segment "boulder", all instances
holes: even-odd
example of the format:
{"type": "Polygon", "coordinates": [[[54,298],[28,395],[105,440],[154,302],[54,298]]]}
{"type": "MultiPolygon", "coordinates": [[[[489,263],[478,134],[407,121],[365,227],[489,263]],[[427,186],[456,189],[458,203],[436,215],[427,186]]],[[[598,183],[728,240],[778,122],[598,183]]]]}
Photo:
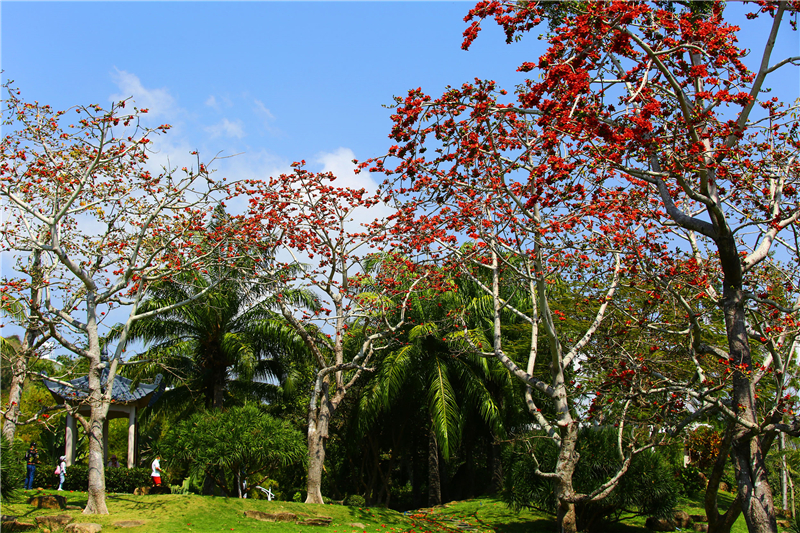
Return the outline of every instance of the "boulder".
{"type": "Polygon", "coordinates": [[[62,529],[74,519],[68,515],[50,515],[46,516],[39,516],[34,519],[40,528],[47,528],[51,530],[56,529],[62,529]]]}
{"type": "Polygon", "coordinates": [[[704,523],[695,523],[693,526],[694,531],[698,532],[699,533],[707,533],[708,529],[708,524],[704,523]]]}
{"type": "Polygon", "coordinates": [[[690,515],[691,520],[696,523],[699,522],[708,522],[708,517],[705,515],[690,515]]]}
{"type": "Polygon", "coordinates": [[[367,526],[361,523],[355,522],[357,523],[353,523],[347,524],[350,526],[363,530],[365,530],[367,526]]]}
{"type": "Polygon", "coordinates": [[[693,520],[687,512],[680,510],[674,512],[673,521],[677,527],[683,529],[687,529],[691,528],[693,524],[693,520]]]}
{"type": "Polygon", "coordinates": [[[83,507],[76,505],[69,505],[69,503],[66,507],[66,510],[82,510],[83,508],[83,507]]]}
{"type": "Polygon", "coordinates": [[[39,529],[37,525],[33,523],[20,522],[15,519],[13,520],[3,520],[0,524],[3,533],[12,532],[34,531],[39,529]]]}
{"type": "Polygon", "coordinates": [[[169,486],[162,485],[160,486],[155,486],[151,487],[149,493],[150,495],[163,494],[171,494],[171,490],[169,486]]]}
{"type": "Polygon", "coordinates": [[[307,518],[301,521],[297,522],[297,525],[308,526],[329,526],[332,522],[333,518],[329,517],[319,516],[320,517],[307,518]]]}
{"type": "Polygon", "coordinates": [[[102,525],[95,523],[72,523],[67,525],[65,529],[65,533],[99,533],[102,529],[102,525]]]}
{"type": "Polygon", "coordinates": [[[244,516],[258,520],[270,522],[293,522],[297,520],[297,515],[289,512],[268,513],[255,510],[246,510],[244,516]]]}
{"type": "Polygon", "coordinates": [[[54,495],[44,495],[38,496],[31,497],[28,501],[28,503],[40,509],[55,509],[62,510],[66,509],[66,499],[64,496],[54,495]]]}
{"type": "Polygon", "coordinates": [[[726,482],[720,482],[718,489],[720,491],[729,492],[730,494],[731,490],[731,486],[726,482]]]}
{"type": "Polygon", "coordinates": [[[652,517],[648,517],[645,523],[645,525],[649,530],[654,531],[675,531],[676,527],[673,521],[669,519],[658,518],[652,517]]]}
{"type": "Polygon", "coordinates": [[[124,521],[119,521],[112,524],[114,527],[121,528],[127,528],[138,527],[142,526],[146,524],[146,522],[141,520],[126,520],[124,521]]]}
{"type": "Polygon", "coordinates": [[[133,494],[137,496],[146,495],[150,493],[150,491],[151,487],[145,486],[143,487],[139,487],[134,489],[134,493],[133,494]]]}

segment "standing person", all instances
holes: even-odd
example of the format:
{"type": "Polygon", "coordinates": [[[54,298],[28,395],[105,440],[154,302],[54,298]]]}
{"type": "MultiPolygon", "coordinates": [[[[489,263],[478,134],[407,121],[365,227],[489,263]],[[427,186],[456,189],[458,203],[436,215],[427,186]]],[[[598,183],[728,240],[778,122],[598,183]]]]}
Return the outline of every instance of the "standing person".
{"type": "Polygon", "coordinates": [[[116,455],[112,455],[109,462],[107,466],[110,468],[120,468],[120,464],[116,455]]]}
{"type": "Polygon", "coordinates": [[[160,459],[161,459],[160,455],[156,455],[156,456],[151,465],[152,469],[151,476],[152,477],[154,486],[161,486],[162,481],[161,478],[163,472],[160,466],[160,459]]]}
{"type": "Polygon", "coordinates": [[[57,490],[63,490],[63,484],[65,480],[66,463],[65,461],[66,457],[62,455],[59,459],[59,465],[58,463],[57,473],[59,477],[59,485],[57,490]]]}
{"type": "Polygon", "coordinates": [[[25,483],[25,489],[29,490],[33,489],[36,467],[39,457],[35,442],[32,442],[29,449],[25,454],[25,458],[27,465],[27,471],[25,483]]]}

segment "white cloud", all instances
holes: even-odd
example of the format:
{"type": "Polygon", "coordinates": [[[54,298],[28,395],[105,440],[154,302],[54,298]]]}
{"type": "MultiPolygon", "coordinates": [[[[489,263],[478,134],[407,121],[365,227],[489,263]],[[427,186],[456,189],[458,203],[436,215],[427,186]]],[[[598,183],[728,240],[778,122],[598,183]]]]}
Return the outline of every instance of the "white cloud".
{"type": "Polygon", "coordinates": [[[347,187],[355,189],[365,188],[369,193],[374,193],[377,189],[377,184],[373,179],[369,172],[363,171],[356,174],[356,166],[353,162],[355,155],[353,151],[348,148],[341,147],[333,152],[322,152],[316,156],[315,161],[323,166],[322,171],[334,174],[337,178],[334,185],[340,187],[347,187]]]}
{"type": "MultiPolygon", "coordinates": [[[[365,189],[369,194],[373,194],[377,191],[378,185],[369,172],[363,170],[356,175],[356,166],[353,162],[355,155],[352,149],[341,147],[333,152],[324,152],[317,155],[315,161],[323,166],[322,172],[330,172],[338,178],[331,185],[338,187],[356,189],[365,189]]],[[[391,208],[380,201],[370,208],[357,208],[352,215],[353,231],[358,231],[362,224],[368,224],[375,220],[384,218],[392,213],[391,208]]]]}
{"type": "Polygon", "coordinates": [[[205,105],[213,108],[213,109],[217,110],[219,109],[219,105],[214,95],[212,95],[205,101],[205,105]]]}
{"type": "Polygon", "coordinates": [[[178,110],[175,104],[175,100],[165,88],[155,89],[148,89],[143,86],[138,76],[128,72],[115,69],[115,73],[112,76],[121,93],[109,96],[111,101],[118,101],[132,97],[136,106],[141,109],[144,108],[148,109],[148,116],[153,117],[164,116],[169,117],[173,117],[177,114],[178,110]]]}
{"type": "Polygon", "coordinates": [[[213,138],[218,137],[223,135],[227,137],[234,137],[238,139],[245,137],[245,134],[242,121],[238,119],[232,122],[226,118],[223,118],[223,120],[217,124],[203,128],[213,138]]]}
{"type": "Polygon", "coordinates": [[[268,131],[273,133],[276,131],[272,124],[275,119],[274,115],[271,112],[265,105],[264,103],[257,99],[255,99],[254,102],[255,106],[254,110],[257,116],[261,117],[262,126],[268,131]]]}

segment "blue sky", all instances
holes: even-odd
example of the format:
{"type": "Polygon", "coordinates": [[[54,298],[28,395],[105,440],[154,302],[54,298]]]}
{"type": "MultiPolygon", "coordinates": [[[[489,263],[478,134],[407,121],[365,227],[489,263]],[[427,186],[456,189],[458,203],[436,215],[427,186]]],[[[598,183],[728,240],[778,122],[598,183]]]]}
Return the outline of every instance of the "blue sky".
{"type": "MultiPolygon", "coordinates": [[[[132,96],[140,107],[149,107],[153,123],[171,123],[175,129],[159,141],[157,163],[189,164],[188,152],[197,149],[206,161],[220,151],[223,155],[242,154],[213,165],[228,178],[261,177],[288,170],[290,162],[306,159],[313,169],[349,174],[349,159],[364,159],[384,153],[389,145],[390,111],[381,106],[417,86],[436,96],[448,85],[459,85],[476,77],[495,79],[508,90],[524,78],[515,69],[521,62],[535,60],[544,49],[533,33],[520,43],[507,45],[499,28],[490,22],[469,52],[460,49],[463,19],[474,2],[2,2],[1,6],[3,79],[13,79],[26,97],[61,108],[94,102],[106,106],[111,100],[132,96]]],[[[768,20],[742,21],[744,44],[754,47],[766,36],[768,20]]],[[[784,98],[795,99],[800,91],[798,68],[784,68],[785,82],[779,88],[784,98]]],[[[778,52],[779,56],[798,54],[798,33],[785,31],[778,52]]],[[[342,175],[342,183],[365,185],[342,175]]]]}
{"type": "MultiPolygon", "coordinates": [[[[154,162],[180,167],[194,162],[188,153],[197,149],[205,162],[218,153],[240,156],[217,161],[218,178],[262,178],[288,171],[290,163],[305,158],[312,170],[330,170],[341,177],[337,184],[371,188],[378,176],[352,175],[351,158],[365,159],[383,154],[389,148],[390,110],[381,107],[416,86],[433,95],[440,95],[447,85],[459,85],[477,78],[495,79],[501,87],[511,90],[524,79],[515,69],[524,61],[534,61],[545,51],[533,33],[518,43],[507,45],[500,28],[489,22],[469,52],[461,50],[463,18],[475,2],[36,2],[3,0],[0,4],[0,60],[3,81],[13,79],[25,98],[61,108],[94,103],[107,107],[111,101],[133,96],[138,106],[150,108],[151,126],[169,122],[174,128],[157,142],[154,162]]],[[[759,51],[768,32],[769,19],[749,21],[738,15],[744,45],[759,51]]],[[[791,102],[800,94],[799,68],[782,68],[774,93],[791,102]]],[[[783,31],[775,57],[798,55],[798,33],[783,31]]],[[[759,56],[753,54],[745,62],[754,67],[759,56]]],[[[729,4],[728,10],[743,12],[741,5],[729,4]]]]}
{"type": "Polygon", "coordinates": [[[540,55],[541,43],[532,39],[524,46],[507,46],[500,31],[492,26],[469,53],[460,49],[465,15],[473,4],[464,2],[48,2],[2,2],[2,64],[4,79],[13,79],[26,97],[58,107],[94,103],[106,106],[110,100],[132,95],[140,107],[149,107],[153,122],[173,124],[174,128],[160,143],[172,160],[197,148],[206,160],[218,152],[240,155],[215,166],[230,178],[264,176],[287,169],[291,162],[305,158],[315,170],[328,169],[344,171],[348,159],[376,156],[388,150],[389,110],[381,107],[416,86],[439,95],[448,84],[460,85],[477,77],[496,79],[508,87],[522,80],[515,67],[532,54],[540,55]]]}

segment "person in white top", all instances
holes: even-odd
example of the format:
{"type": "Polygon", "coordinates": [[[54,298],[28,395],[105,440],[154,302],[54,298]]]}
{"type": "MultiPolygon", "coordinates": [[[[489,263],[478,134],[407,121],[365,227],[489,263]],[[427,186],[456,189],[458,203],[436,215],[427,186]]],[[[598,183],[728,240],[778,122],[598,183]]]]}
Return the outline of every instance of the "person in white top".
{"type": "Polygon", "coordinates": [[[151,476],[153,480],[154,486],[161,486],[161,482],[162,470],[160,466],[160,459],[162,458],[158,454],[153,461],[151,465],[152,469],[151,476]]]}
{"type": "Polygon", "coordinates": [[[63,491],[63,484],[65,480],[65,475],[66,467],[65,456],[62,455],[59,459],[59,462],[57,470],[59,478],[59,482],[58,491],[63,491]]]}

